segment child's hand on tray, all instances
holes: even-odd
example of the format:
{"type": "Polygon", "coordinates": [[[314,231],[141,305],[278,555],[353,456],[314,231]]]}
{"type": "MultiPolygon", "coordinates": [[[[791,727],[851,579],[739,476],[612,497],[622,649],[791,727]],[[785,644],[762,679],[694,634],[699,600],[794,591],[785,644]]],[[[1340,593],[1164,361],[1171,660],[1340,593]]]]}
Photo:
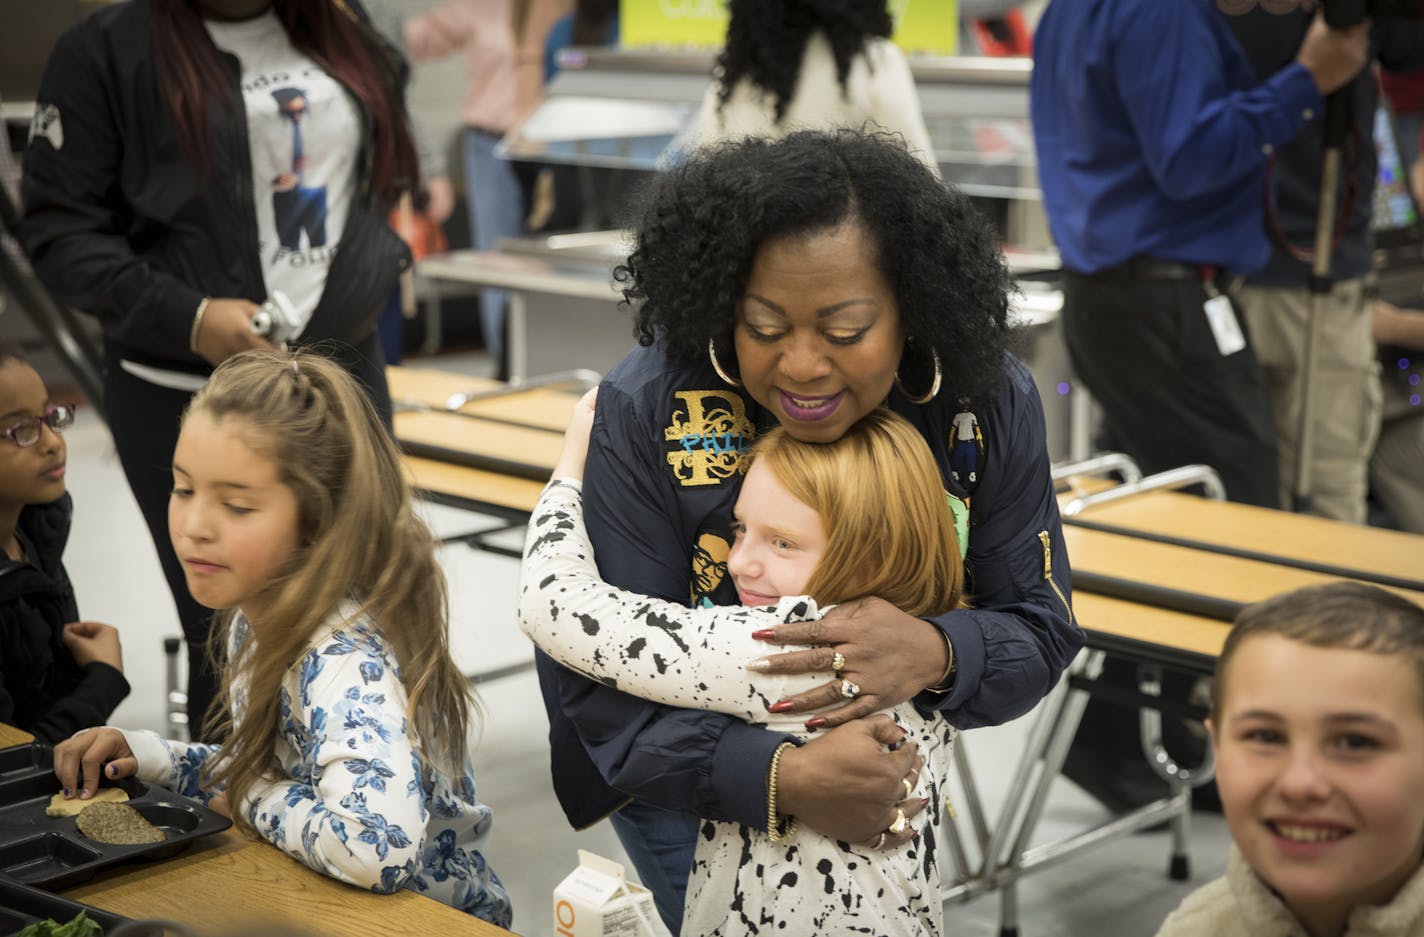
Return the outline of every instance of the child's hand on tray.
{"type": "Polygon", "coordinates": [[[78,797],[87,800],[98,790],[101,777],[112,780],[133,776],[137,770],[137,762],[122,732],[114,728],[101,727],[84,730],[54,747],[54,770],[66,798],[78,797]]]}

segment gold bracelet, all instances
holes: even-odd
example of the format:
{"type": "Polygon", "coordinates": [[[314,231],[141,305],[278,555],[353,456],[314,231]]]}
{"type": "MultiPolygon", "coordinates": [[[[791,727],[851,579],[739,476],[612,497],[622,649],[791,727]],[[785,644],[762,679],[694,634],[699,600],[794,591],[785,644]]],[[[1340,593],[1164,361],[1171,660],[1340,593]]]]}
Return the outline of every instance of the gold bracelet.
{"type": "Polygon", "coordinates": [[[211,297],[203,297],[197,307],[192,322],[190,330],[190,350],[198,354],[197,340],[200,327],[211,297]]]}
{"type": "Polygon", "coordinates": [[[940,630],[939,632],[945,644],[949,662],[945,671],[939,679],[925,689],[929,692],[940,695],[946,694],[952,691],[954,687],[954,679],[957,675],[957,657],[954,653],[952,645],[946,632],[940,630]]]}
{"type": "Polygon", "coordinates": [[[784,752],[789,748],[797,747],[794,742],[785,742],[778,746],[772,757],[767,778],[767,802],[768,808],[767,831],[769,838],[772,842],[780,842],[788,839],[795,832],[796,822],[794,817],[787,817],[784,826],[779,817],[776,804],[779,763],[784,752]]]}

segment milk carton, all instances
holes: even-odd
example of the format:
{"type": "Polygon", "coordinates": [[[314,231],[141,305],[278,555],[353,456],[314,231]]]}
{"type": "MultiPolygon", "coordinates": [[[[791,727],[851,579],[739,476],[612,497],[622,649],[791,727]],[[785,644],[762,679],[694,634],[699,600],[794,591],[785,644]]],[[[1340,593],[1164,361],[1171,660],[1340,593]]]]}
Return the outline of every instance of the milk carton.
{"type": "Polygon", "coordinates": [[[666,932],[657,916],[651,893],[644,887],[626,881],[622,865],[585,850],[579,850],[580,864],[553,891],[554,937],[663,937],[666,932]]]}

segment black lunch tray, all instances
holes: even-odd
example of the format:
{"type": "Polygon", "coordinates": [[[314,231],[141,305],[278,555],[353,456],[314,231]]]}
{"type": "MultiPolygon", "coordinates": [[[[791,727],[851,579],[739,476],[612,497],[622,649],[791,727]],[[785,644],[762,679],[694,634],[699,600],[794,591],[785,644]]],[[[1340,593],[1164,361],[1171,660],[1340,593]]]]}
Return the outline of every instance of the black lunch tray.
{"type": "Polygon", "coordinates": [[[130,920],[119,915],[91,907],[0,876],[0,937],[13,937],[29,925],[50,919],[62,924],[71,920],[82,911],[107,933],[130,920]]]}
{"type": "Polygon", "coordinates": [[[107,844],[94,841],[79,832],[74,817],[47,817],[44,810],[59,786],[53,771],[53,754],[50,746],[34,743],[0,749],[0,874],[30,885],[53,890],[87,880],[100,870],[124,861],[164,859],[177,854],[195,840],[229,828],[232,821],[189,798],[131,778],[111,783],[127,791],[130,805],[167,835],[165,842],[136,845],[107,844]]]}

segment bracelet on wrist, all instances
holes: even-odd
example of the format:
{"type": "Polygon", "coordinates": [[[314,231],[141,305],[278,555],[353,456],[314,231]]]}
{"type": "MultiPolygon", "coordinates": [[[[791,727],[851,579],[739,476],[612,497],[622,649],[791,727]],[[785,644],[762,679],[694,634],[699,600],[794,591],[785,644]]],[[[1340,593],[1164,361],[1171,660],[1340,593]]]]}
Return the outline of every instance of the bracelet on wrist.
{"type": "Polygon", "coordinates": [[[773,842],[780,842],[788,839],[795,832],[796,822],[794,817],[780,818],[777,808],[777,788],[779,765],[782,756],[787,749],[796,747],[794,742],[785,742],[778,746],[772,756],[767,778],[767,831],[769,839],[773,842]]]}
{"type": "Polygon", "coordinates": [[[938,680],[926,688],[927,691],[938,695],[945,695],[953,690],[957,673],[957,657],[954,653],[953,647],[948,636],[943,630],[938,631],[944,641],[948,658],[948,663],[944,672],[938,680]]]}
{"type": "Polygon", "coordinates": [[[198,354],[197,341],[199,332],[206,310],[212,297],[205,297],[200,300],[194,314],[190,330],[190,350],[198,354]]]}

